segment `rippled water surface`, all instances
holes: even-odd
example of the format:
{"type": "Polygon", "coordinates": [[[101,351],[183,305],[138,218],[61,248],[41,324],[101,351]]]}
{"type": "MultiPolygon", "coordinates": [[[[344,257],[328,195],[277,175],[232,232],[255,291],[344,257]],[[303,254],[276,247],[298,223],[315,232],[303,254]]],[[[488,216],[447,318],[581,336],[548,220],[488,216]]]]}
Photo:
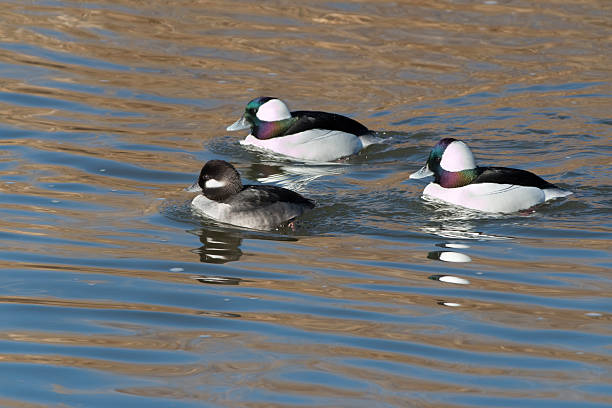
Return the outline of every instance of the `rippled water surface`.
{"type": "Polygon", "coordinates": [[[0,7],[0,405],[7,407],[512,407],[608,407],[612,405],[612,282],[610,252],[612,121],[612,1],[304,1],[58,1],[2,1],[0,7]],[[523,214],[484,216],[421,200],[424,182],[407,177],[423,165],[431,147],[443,136],[467,140],[481,164],[517,167],[533,171],[575,194],[523,214]],[[355,118],[384,137],[384,142],[340,163],[308,165],[244,149],[238,142],[243,135],[224,131],[242,112],[247,101],[262,94],[281,97],[294,109],[333,111],[355,118]],[[203,162],[214,157],[233,162],[246,181],[288,186],[317,201],[318,205],[293,229],[263,232],[235,229],[191,215],[186,187],[193,182],[203,162]]]}

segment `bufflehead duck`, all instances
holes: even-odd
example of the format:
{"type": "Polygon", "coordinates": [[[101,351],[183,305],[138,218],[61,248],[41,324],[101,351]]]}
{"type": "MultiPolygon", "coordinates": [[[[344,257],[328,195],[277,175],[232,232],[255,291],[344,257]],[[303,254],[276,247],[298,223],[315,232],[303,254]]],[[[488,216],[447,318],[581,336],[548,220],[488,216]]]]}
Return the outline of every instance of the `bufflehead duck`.
{"type": "Polygon", "coordinates": [[[314,208],[314,202],[291,190],[275,186],[263,185],[243,185],[239,173],[230,163],[222,160],[209,160],[203,167],[196,183],[186,190],[191,191],[200,191],[201,193],[193,199],[191,205],[193,209],[209,217],[221,222],[247,228],[266,230],[273,229],[298,217],[306,210],[314,208]]]}
{"type": "Polygon", "coordinates": [[[376,138],[371,136],[371,132],[365,126],[350,118],[338,114],[316,111],[298,111],[290,112],[285,103],[279,99],[272,97],[258,97],[249,102],[242,117],[226,129],[230,131],[250,129],[250,134],[240,143],[244,145],[251,145],[302,160],[317,161],[330,161],[349,156],[358,152],[365,147],[376,142],[376,138]]]}
{"type": "Polygon", "coordinates": [[[452,138],[444,138],[437,143],[431,151],[425,166],[418,171],[410,175],[410,178],[417,179],[433,175],[434,181],[426,186],[422,195],[432,197],[453,204],[485,212],[502,213],[508,213],[526,209],[549,200],[570,195],[572,192],[561,189],[530,172],[518,169],[499,167],[477,167],[471,149],[463,142],[452,138]]]}

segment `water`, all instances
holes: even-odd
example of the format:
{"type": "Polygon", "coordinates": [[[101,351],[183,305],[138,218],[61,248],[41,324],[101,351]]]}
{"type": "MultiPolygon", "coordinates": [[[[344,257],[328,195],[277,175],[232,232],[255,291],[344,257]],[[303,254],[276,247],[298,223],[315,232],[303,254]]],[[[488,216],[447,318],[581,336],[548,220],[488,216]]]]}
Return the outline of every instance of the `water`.
{"type": "Polygon", "coordinates": [[[606,407],[612,404],[610,215],[612,202],[610,85],[612,4],[605,1],[316,2],[294,2],[122,1],[59,1],[2,1],[0,57],[0,241],[0,405],[8,407],[264,407],[324,406],[363,407],[606,407]],[[575,193],[570,198],[546,205],[527,215],[477,216],[421,200],[424,183],[407,177],[423,165],[430,148],[443,136],[467,140],[480,163],[528,169],[575,193]],[[328,110],[356,118],[385,138],[385,142],[336,165],[304,165],[244,149],[224,128],[238,118],[247,101],[262,94],[282,97],[294,109],[328,110]],[[246,180],[288,186],[317,201],[319,207],[305,216],[295,230],[264,232],[238,230],[194,217],[189,210],[190,194],[182,190],[194,180],[204,160],[219,158],[233,162],[246,180]]]}

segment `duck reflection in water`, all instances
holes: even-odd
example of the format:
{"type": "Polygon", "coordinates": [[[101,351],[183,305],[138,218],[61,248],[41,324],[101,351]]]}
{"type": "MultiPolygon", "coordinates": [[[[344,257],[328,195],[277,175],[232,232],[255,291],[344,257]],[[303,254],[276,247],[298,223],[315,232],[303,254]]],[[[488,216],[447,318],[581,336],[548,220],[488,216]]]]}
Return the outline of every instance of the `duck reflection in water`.
{"type": "MultiPolygon", "coordinates": [[[[240,248],[242,241],[242,237],[240,233],[229,230],[211,229],[203,228],[196,232],[199,236],[200,241],[203,245],[199,248],[192,251],[199,254],[201,262],[217,264],[221,264],[239,260],[243,253],[240,248]]],[[[211,275],[199,275],[192,278],[203,284],[218,285],[227,285],[236,286],[245,281],[243,278],[211,275]]]]}
{"type": "MultiPolygon", "coordinates": [[[[502,240],[509,240],[513,238],[501,235],[486,234],[477,230],[479,222],[481,222],[493,219],[507,219],[513,217],[510,215],[504,215],[500,214],[486,213],[456,206],[449,206],[445,203],[430,199],[426,200],[426,204],[430,209],[430,215],[426,224],[421,227],[422,231],[427,233],[436,235],[443,238],[462,240],[481,240],[485,241],[502,240]]],[[[452,246],[453,241],[444,242],[439,246],[449,247],[449,242],[452,246]]]]}
{"type": "MultiPolygon", "coordinates": [[[[283,241],[299,241],[296,237],[277,233],[283,229],[273,232],[244,230],[240,230],[229,228],[224,228],[214,225],[207,225],[203,224],[201,229],[189,231],[198,236],[202,246],[191,251],[200,255],[200,262],[220,264],[239,260],[244,255],[240,248],[244,239],[283,241]]],[[[287,227],[283,230],[288,230],[291,228],[287,227]]]]}
{"type": "Polygon", "coordinates": [[[201,262],[219,264],[235,261],[239,260],[243,253],[240,248],[242,241],[242,237],[240,233],[229,230],[207,229],[203,228],[196,232],[199,236],[202,246],[192,251],[199,254],[201,262]]]}

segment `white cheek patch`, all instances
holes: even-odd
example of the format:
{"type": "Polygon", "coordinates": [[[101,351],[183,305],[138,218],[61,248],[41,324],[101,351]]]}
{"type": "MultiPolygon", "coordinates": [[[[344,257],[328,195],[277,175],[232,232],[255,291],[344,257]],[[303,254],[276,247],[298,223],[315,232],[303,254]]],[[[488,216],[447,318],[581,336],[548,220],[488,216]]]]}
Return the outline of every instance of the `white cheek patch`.
{"type": "Polygon", "coordinates": [[[460,171],[468,169],[472,169],[476,167],[474,156],[468,146],[464,143],[460,141],[454,141],[445,148],[440,164],[443,169],[447,171],[454,172],[460,171]]]}
{"type": "Polygon", "coordinates": [[[263,121],[276,121],[290,118],[291,116],[290,112],[286,105],[281,100],[277,99],[272,99],[260,106],[256,114],[259,119],[263,121]]]}
{"type": "Polygon", "coordinates": [[[224,181],[219,181],[215,179],[210,179],[205,182],[205,187],[208,188],[219,188],[225,186],[227,183],[224,181]]]}

